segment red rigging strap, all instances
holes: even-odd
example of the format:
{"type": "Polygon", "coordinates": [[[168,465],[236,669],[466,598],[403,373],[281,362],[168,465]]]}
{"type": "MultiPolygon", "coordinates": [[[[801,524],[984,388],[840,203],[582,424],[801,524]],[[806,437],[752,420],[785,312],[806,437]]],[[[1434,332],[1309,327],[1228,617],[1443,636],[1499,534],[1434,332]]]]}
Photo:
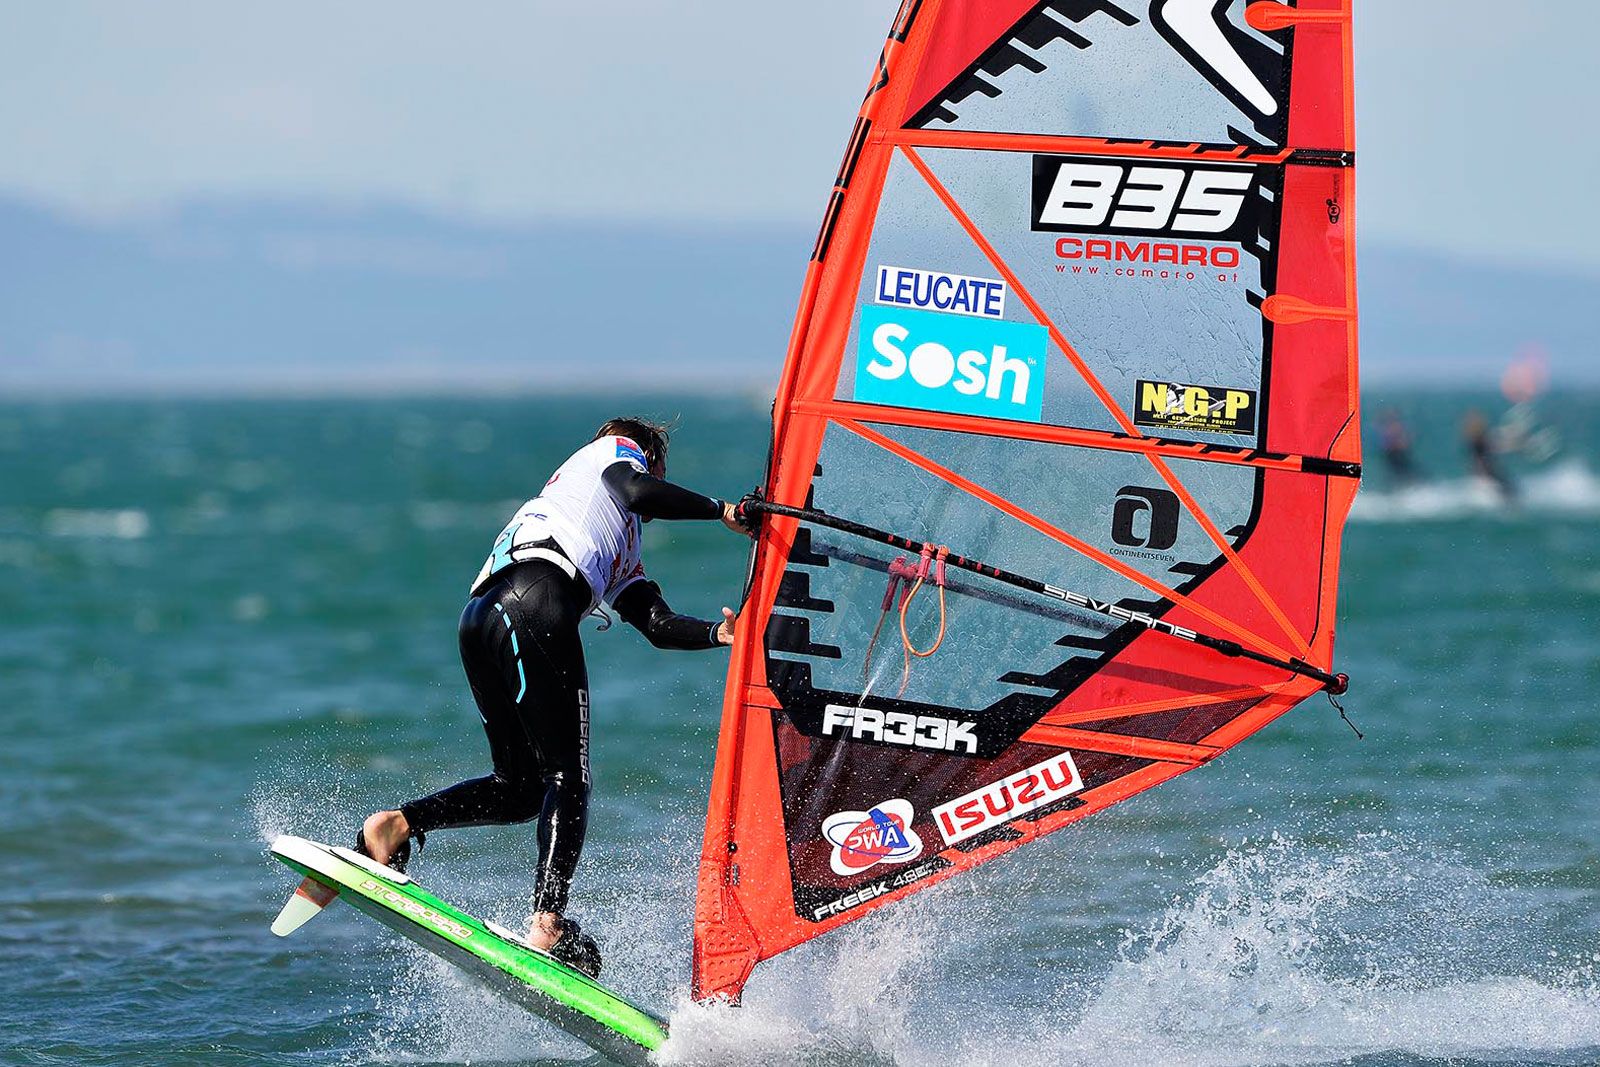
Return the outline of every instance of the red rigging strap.
{"type": "Polygon", "coordinates": [[[905,556],[897,557],[888,568],[889,577],[878,620],[869,640],[863,662],[862,685],[870,686],[873,655],[884,622],[898,603],[899,630],[902,642],[902,675],[897,695],[902,697],[909,683],[912,659],[930,659],[943,644],[947,633],[946,562],[949,555],[949,547],[924,544],[920,554],[920,562],[913,566],[905,556]],[[930,576],[939,590],[939,630],[933,643],[928,649],[918,649],[909,633],[909,606],[930,576]]]}
{"type": "Polygon", "coordinates": [[[932,657],[942,644],[946,635],[947,616],[945,590],[946,564],[949,554],[949,547],[925,544],[921,550],[920,562],[915,571],[914,584],[900,605],[900,630],[905,651],[912,656],[924,659],[932,657]],[[931,575],[939,591],[939,630],[934,643],[925,650],[918,650],[909,634],[907,613],[911,603],[931,575]]]}
{"type": "Polygon", "coordinates": [[[1297,325],[1321,319],[1325,319],[1352,322],[1357,318],[1355,309],[1347,307],[1329,307],[1315,304],[1304,299],[1285,294],[1275,294],[1264,301],[1262,311],[1264,317],[1278,325],[1297,325]]]}
{"type": "Polygon", "coordinates": [[[873,656],[882,628],[890,613],[896,606],[897,600],[903,600],[905,595],[901,590],[901,581],[909,576],[914,576],[915,570],[907,561],[903,555],[893,561],[888,570],[888,581],[878,620],[870,637],[863,659],[861,682],[865,688],[870,681],[873,656]]]}

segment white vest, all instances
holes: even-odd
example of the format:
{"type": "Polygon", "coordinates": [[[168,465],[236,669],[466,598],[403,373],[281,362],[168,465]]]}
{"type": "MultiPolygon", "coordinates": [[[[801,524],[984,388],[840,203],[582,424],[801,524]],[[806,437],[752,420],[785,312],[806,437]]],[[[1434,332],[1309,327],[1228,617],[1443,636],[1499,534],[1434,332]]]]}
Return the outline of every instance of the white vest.
{"type": "Polygon", "coordinates": [[[609,605],[628,586],[646,577],[640,558],[641,518],[619,506],[601,479],[604,471],[615,463],[626,462],[638,471],[648,473],[648,463],[642,450],[630,437],[610,436],[599,438],[573,454],[554,474],[537,497],[524,503],[499,535],[493,551],[473,583],[472,594],[477,595],[493,575],[516,562],[553,556],[532,546],[553,538],[565,559],[556,556],[553,561],[583,576],[592,591],[591,609],[603,601],[609,605]]]}

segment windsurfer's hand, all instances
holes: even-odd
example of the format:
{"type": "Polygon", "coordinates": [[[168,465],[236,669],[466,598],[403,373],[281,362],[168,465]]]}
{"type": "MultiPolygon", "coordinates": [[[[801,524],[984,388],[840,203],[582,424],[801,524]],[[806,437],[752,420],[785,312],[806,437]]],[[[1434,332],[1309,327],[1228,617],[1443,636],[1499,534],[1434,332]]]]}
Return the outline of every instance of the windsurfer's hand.
{"type": "Polygon", "coordinates": [[[718,625],[716,632],[716,640],[722,645],[731,646],[734,642],[737,613],[728,607],[723,607],[722,611],[724,618],[718,625]]]}
{"type": "Polygon", "coordinates": [[[722,509],[721,522],[730,530],[748,537],[753,536],[753,532],[740,520],[736,504],[723,502],[722,509]]]}

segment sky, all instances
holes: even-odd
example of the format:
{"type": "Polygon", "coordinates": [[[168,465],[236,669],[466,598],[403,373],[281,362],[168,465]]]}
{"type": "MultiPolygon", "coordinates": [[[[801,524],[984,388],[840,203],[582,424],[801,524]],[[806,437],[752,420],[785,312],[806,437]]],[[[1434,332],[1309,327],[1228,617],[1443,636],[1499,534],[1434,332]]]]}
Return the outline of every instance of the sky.
{"type": "MultiPolygon", "coordinates": [[[[781,4],[733,0],[623,0],[607,5],[525,0],[225,3],[214,0],[0,0],[0,194],[93,217],[152,213],[193,198],[252,197],[400,203],[455,217],[493,221],[568,220],[815,224],[896,0],[813,0],[781,4]]],[[[1600,139],[1592,136],[1600,100],[1600,65],[1592,56],[1600,12],[1593,0],[1356,0],[1363,240],[1470,256],[1600,272],[1600,213],[1592,209],[1600,139]]]]}

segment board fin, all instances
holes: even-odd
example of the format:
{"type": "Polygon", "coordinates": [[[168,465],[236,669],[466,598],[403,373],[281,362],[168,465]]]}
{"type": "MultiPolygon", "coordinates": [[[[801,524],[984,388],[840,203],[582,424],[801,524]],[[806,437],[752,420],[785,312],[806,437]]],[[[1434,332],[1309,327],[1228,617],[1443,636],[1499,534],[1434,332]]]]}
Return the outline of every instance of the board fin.
{"type": "Polygon", "coordinates": [[[307,876],[293,892],[271,925],[271,932],[280,937],[286,937],[314,918],[338,898],[338,890],[327,886],[307,876]]]}

